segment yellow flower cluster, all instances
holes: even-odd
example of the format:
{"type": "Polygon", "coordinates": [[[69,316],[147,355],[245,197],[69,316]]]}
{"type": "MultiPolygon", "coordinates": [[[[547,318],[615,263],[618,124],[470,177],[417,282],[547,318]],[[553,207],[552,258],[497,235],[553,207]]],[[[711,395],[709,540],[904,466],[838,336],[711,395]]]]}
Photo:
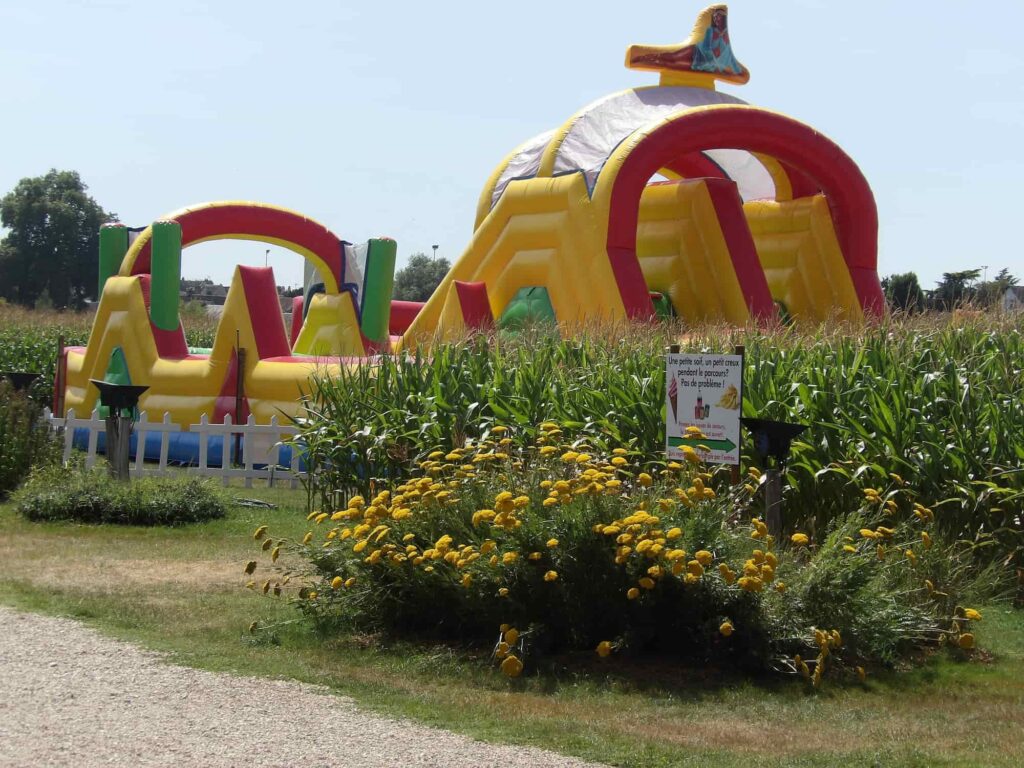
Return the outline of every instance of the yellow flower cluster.
{"type": "MultiPolygon", "coordinates": [[[[534,598],[527,590],[543,590],[555,600],[571,596],[580,570],[574,567],[581,527],[575,525],[581,515],[607,558],[625,574],[625,601],[654,600],[666,581],[705,587],[710,599],[779,601],[787,586],[777,577],[784,552],[790,552],[797,563],[809,561],[824,544],[799,531],[788,537],[791,548],[779,553],[764,521],[754,518],[749,525],[749,557],[727,555],[716,545],[687,540],[683,528],[716,498],[711,478],[696,461],[666,464],[656,470],[638,465],[626,449],[619,448],[606,455],[577,443],[568,444],[557,424],[546,422],[534,447],[515,448],[507,428],[494,426],[486,439],[454,450],[431,452],[419,465],[416,475],[388,490],[353,497],[341,510],[310,513],[311,529],[302,539],[303,552],[316,558],[323,577],[319,593],[307,588],[299,599],[316,601],[317,611],[375,588],[378,578],[420,580],[463,596],[465,600],[501,600],[508,610],[520,610],[534,598]]],[[[839,545],[847,553],[898,553],[884,567],[918,568],[923,578],[931,536],[923,529],[905,542],[904,529],[873,524],[839,545]]],[[[522,632],[504,625],[493,657],[508,678],[522,674],[526,657],[522,632]]],[[[819,685],[829,654],[843,644],[837,630],[815,630],[816,660],[793,657],[793,668],[819,685]]],[[[973,648],[974,638],[965,623],[981,619],[974,609],[960,609],[949,638],[962,648],[973,648]]],[[[912,493],[906,488],[888,493],[866,488],[864,497],[886,520],[896,504],[892,496],[912,493]]],[[[749,623],[719,616],[718,635],[742,638],[749,623]]],[[[270,539],[266,525],[252,535],[275,561],[284,543],[270,539]]],[[[935,520],[929,508],[914,504],[915,526],[935,520]]],[[[617,640],[601,640],[594,650],[601,659],[612,656],[617,640]]],[[[761,471],[751,467],[746,474],[755,485],[761,480],[761,471]]],[[[255,560],[245,567],[249,575],[256,569],[255,560]]],[[[926,580],[930,594],[941,594],[926,580]]],[[[263,591],[280,589],[266,582],[263,591]]]]}
{"type": "MultiPolygon", "coordinates": [[[[815,688],[820,686],[826,665],[826,660],[830,655],[832,650],[837,650],[843,645],[840,632],[836,629],[829,630],[813,629],[813,641],[819,650],[814,663],[813,672],[799,653],[793,657],[793,668],[802,676],[809,679],[815,688]]],[[[863,681],[863,669],[858,666],[858,674],[863,681]]]]}

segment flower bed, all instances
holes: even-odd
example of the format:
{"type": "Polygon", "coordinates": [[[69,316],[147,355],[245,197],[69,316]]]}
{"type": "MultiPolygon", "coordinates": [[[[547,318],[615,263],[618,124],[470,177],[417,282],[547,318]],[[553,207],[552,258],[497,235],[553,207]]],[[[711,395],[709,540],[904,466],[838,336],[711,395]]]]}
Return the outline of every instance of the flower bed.
{"type": "Polygon", "coordinates": [[[310,514],[311,529],[300,542],[273,538],[273,531],[262,525],[254,534],[272,560],[269,568],[250,561],[251,588],[290,597],[326,631],[340,626],[468,646],[494,643],[493,659],[511,677],[548,659],[584,651],[605,658],[665,654],[693,664],[724,664],[748,670],[802,673],[817,685],[826,671],[856,676],[866,666],[895,663],[947,642],[963,653],[974,646],[969,624],[979,617],[961,607],[964,590],[980,584],[958,547],[943,545],[934,531],[934,515],[901,480],[884,489],[868,489],[848,499],[850,513],[818,537],[799,531],[783,543],[772,539],[752,503],[761,473],[751,468],[746,482],[733,486],[709,472],[692,450],[685,464],[642,465],[623,447],[601,456],[582,443],[568,443],[557,424],[542,423],[538,439],[524,449],[506,427],[494,427],[483,439],[464,448],[429,453],[408,481],[349,500],[346,508],[310,514]],[[289,585],[294,574],[275,565],[282,550],[295,550],[306,564],[297,593],[289,585]]]}

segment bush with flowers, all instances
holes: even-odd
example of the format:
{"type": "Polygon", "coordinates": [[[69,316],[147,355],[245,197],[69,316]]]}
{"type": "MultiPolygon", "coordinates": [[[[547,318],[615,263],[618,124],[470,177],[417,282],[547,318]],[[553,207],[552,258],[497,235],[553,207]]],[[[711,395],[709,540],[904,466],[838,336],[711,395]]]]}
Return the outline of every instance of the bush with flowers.
{"type": "Polygon", "coordinates": [[[568,442],[557,424],[547,422],[535,443],[525,448],[501,425],[463,448],[428,453],[410,478],[350,499],[343,508],[310,513],[311,528],[301,541],[275,539],[273,529],[260,525],[254,535],[272,563],[248,562],[249,587],[292,599],[325,630],[343,627],[469,646],[494,643],[493,658],[504,674],[515,677],[547,657],[585,651],[603,658],[651,653],[700,664],[719,663],[752,671],[771,670],[806,676],[817,686],[826,672],[863,676],[865,667],[893,664],[944,642],[965,653],[975,646],[971,626],[981,615],[963,605],[974,572],[963,566],[957,549],[937,542],[933,529],[934,514],[906,488],[865,490],[862,498],[851,500],[851,513],[819,538],[799,531],[784,541],[775,541],[751,504],[761,472],[751,467],[746,481],[735,485],[708,471],[697,452],[688,450],[686,463],[641,464],[623,447],[601,456],[580,442],[568,442]],[[276,564],[283,550],[295,550],[306,567],[297,577],[276,564]]]}

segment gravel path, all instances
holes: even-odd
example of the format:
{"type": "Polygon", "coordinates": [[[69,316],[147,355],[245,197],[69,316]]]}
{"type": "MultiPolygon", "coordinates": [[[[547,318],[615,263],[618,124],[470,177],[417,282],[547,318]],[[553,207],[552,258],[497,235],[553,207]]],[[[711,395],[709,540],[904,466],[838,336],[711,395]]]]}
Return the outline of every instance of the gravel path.
{"type": "Polygon", "coordinates": [[[591,764],[538,749],[486,744],[452,733],[361,711],[349,698],[329,694],[325,689],[290,681],[276,681],[200,671],[163,662],[160,655],[105,637],[74,621],[21,613],[0,607],[0,750],[0,766],[26,768],[33,766],[129,766],[133,768],[202,766],[211,768],[281,766],[301,768],[401,766],[582,768],[591,764]]]}

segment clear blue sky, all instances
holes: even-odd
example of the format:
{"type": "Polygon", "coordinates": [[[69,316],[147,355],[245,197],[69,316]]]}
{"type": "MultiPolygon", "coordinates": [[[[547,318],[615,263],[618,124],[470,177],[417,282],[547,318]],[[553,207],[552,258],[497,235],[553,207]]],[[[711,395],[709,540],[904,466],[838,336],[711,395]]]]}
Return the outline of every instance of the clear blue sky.
{"type": "MultiPolygon", "coordinates": [[[[431,2],[154,2],[0,0],[0,104],[0,193],[52,167],[78,170],[99,203],[136,227],[189,203],[220,199],[251,199],[284,205],[317,219],[350,241],[386,234],[398,240],[400,260],[437,242],[441,256],[456,259],[470,237],[477,197],[491,169],[518,143],[560,123],[587,102],[618,89],[654,82],[654,74],[626,71],[622,61],[628,43],[671,43],[684,39],[704,2],[431,2]]],[[[749,85],[720,87],[753,103],[791,114],[833,138],[857,161],[874,188],[881,218],[880,274],[915,270],[927,288],[945,271],[988,265],[989,277],[1004,266],[1024,279],[1019,199],[1024,133],[1024,3],[1005,1],[976,6],[948,0],[925,3],[735,0],[729,4],[733,51],[753,72],[749,85]]],[[[235,263],[263,263],[262,243],[205,244],[186,251],[184,275],[227,282],[235,263]]],[[[301,258],[276,247],[270,257],[281,285],[301,281],[301,258]]]]}

